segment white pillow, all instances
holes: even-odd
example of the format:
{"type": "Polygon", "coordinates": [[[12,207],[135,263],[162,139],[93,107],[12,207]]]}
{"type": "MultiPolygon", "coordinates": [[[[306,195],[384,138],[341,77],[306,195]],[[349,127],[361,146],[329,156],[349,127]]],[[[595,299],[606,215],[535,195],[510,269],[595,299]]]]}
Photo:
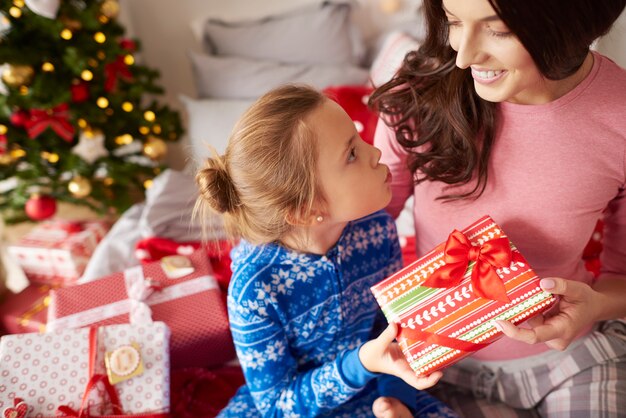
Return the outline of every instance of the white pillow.
{"type": "Polygon", "coordinates": [[[188,124],[187,129],[191,145],[190,154],[192,162],[197,167],[201,166],[204,160],[212,155],[209,146],[214,147],[220,156],[224,153],[231,133],[235,124],[242,114],[250,107],[254,100],[195,99],[182,95],[178,96],[186,108],[188,124]]]}
{"type": "Polygon", "coordinates": [[[370,76],[372,84],[376,87],[381,85],[390,80],[400,67],[407,53],[418,49],[420,45],[416,39],[406,33],[402,32],[394,31],[387,36],[379,52],[373,62],[370,71],[370,76]]]}

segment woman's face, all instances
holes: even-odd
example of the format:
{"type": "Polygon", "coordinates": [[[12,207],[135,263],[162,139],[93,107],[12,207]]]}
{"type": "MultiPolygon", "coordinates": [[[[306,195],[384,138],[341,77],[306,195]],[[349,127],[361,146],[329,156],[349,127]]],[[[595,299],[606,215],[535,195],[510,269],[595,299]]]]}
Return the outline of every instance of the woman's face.
{"type": "Polygon", "coordinates": [[[450,46],[457,52],[456,65],[462,69],[470,68],[477,94],[484,99],[491,102],[510,102],[524,104],[535,104],[546,103],[555,99],[554,85],[541,74],[530,55],[517,38],[499,18],[487,0],[443,0],[443,6],[448,22],[450,46]]]}

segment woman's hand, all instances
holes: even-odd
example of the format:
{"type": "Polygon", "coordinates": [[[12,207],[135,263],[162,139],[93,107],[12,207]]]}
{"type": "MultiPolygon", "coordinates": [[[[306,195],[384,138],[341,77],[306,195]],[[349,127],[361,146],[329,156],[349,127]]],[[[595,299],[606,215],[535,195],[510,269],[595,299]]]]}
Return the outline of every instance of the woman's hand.
{"type": "Polygon", "coordinates": [[[372,410],[376,418],[411,418],[414,416],[406,405],[396,398],[390,397],[383,397],[381,396],[374,401],[372,408],[372,410]]]}
{"type": "Polygon", "coordinates": [[[427,376],[417,376],[408,363],[397,342],[394,342],[397,332],[397,327],[395,323],[391,323],[378,337],[365,343],[360,349],[358,354],[361,362],[366,369],[372,372],[379,373],[383,373],[396,376],[415,388],[420,390],[434,386],[442,376],[442,372],[436,372],[427,376]]]}
{"type": "Polygon", "coordinates": [[[519,328],[507,321],[498,320],[496,323],[505,335],[513,339],[530,344],[545,342],[548,347],[561,351],[565,350],[576,336],[587,327],[598,320],[601,301],[600,294],[586,284],[561,278],[545,278],[540,281],[542,289],[556,295],[560,295],[560,299],[555,307],[542,315],[538,315],[532,318],[527,322],[531,328],[519,328]]]}

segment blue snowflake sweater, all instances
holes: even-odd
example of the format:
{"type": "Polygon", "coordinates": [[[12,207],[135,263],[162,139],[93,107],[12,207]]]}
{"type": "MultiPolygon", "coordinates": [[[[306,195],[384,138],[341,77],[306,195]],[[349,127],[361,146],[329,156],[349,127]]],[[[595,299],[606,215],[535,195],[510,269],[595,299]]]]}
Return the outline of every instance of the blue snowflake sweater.
{"type": "Polygon", "coordinates": [[[377,335],[376,322],[381,322],[382,315],[369,287],[401,268],[401,252],[393,219],[383,210],[347,225],[337,243],[324,255],[298,253],[276,244],[255,246],[243,241],[232,252],[232,277],[229,289],[228,306],[230,324],[239,360],[243,369],[247,384],[241,387],[219,417],[312,417],[316,416],[353,417],[372,417],[372,402],[381,395],[398,397],[419,416],[454,416],[451,410],[424,392],[417,391],[395,377],[367,372],[358,359],[358,350],[363,343],[377,335]]]}

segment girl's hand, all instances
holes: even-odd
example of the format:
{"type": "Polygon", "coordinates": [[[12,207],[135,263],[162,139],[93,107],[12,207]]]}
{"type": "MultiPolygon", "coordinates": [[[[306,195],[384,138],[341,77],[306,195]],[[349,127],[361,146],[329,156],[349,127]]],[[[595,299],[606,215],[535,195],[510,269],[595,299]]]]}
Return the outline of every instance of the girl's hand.
{"type": "Polygon", "coordinates": [[[379,397],[373,402],[372,410],[376,418],[412,418],[413,415],[407,406],[400,401],[396,398],[390,397],[379,397]]]}
{"type": "Polygon", "coordinates": [[[548,347],[561,351],[565,350],[576,336],[589,325],[596,322],[599,315],[600,294],[584,283],[572,281],[561,278],[545,278],[540,281],[542,289],[553,294],[561,296],[555,307],[542,315],[535,316],[527,322],[531,328],[519,328],[507,321],[498,320],[496,323],[505,335],[513,339],[530,344],[545,342],[548,347]]]}
{"type": "Polygon", "coordinates": [[[425,389],[435,385],[442,375],[439,371],[427,376],[420,376],[419,378],[409,365],[397,342],[394,342],[397,332],[397,327],[395,323],[391,323],[378,337],[363,344],[358,353],[360,361],[367,370],[377,373],[383,373],[395,376],[403,380],[408,384],[419,390],[425,389]]]}

